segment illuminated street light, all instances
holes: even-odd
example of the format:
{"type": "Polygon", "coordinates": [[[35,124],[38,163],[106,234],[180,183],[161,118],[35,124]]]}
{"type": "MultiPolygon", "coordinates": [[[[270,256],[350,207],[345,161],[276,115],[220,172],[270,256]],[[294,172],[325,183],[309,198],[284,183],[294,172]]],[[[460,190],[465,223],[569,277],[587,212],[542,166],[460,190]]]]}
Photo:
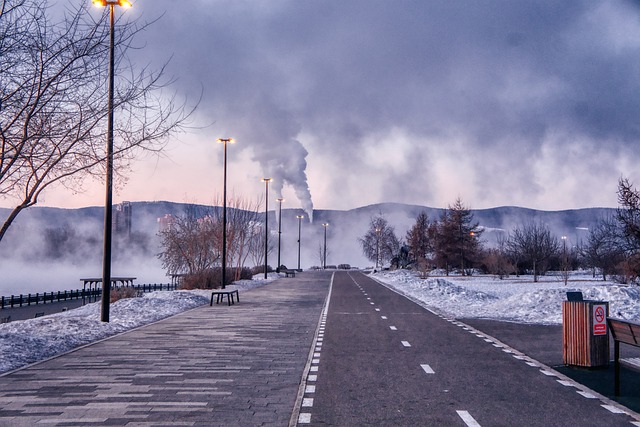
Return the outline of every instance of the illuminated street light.
{"type": "Polygon", "coordinates": [[[223,290],[226,286],[226,273],[227,241],[227,144],[236,142],[230,138],[219,138],[216,142],[224,144],[223,167],[223,225],[222,248],[222,275],[221,282],[223,290]]]}
{"type": "Polygon", "coordinates": [[[327,252],[327,229],[329,225],[328,223],[323,223],[322,225],[324,228],[324,249],[323,260],[324,266],[323,264],[323,269],[326,269],[327,263],[326,264],[327,252]]]}
{"type": "Polygon", "coordinates": [[[263,178],[261,182],[265,182],[265,234],[264,257],[264,278],[266,279],[268,278],[267,273],[267,268],[268,246],[268,189],[269,183],[273,180],[270,178],[263,178]]]}
{"type": "Polygon", "coordinates": [[[277,200],[279,203],[279,213],[278,234],[278,258],[277,267],[276,271],[279,273],[280,271],[281,259],[281,245],[282,223],[282,204],[284,200],[284,198],[278,198],[277,200]]]}
{"type": "Polygon", "coordinates": [[[299,231],[298,236],[298,271],[301,271],[301,262],[300,264],[301,256],[300,258],[301,250],[301,220],[305,217],[302,215],[297,215],[296,217],[298,220],[299,225],[298,230],[299,231]]]}
{"type": "Polygon", "coordinates": [[[108,110],[107,133],[106,156],[106,181],[105,185],[106,189],[104,216],[104,240],[101,309],[101,322],[109,322],[110,297],[111,283],[111,261],[112,239],[112,196],[113,174],[113,132],[114,110],[113,105],[114,89],[114,10],[116,5],[128,8],[132,6],[131,2],[124,0],[93,0],[94,5],[102,7],[109,6],[110,24],[110,41],[109,60],[108,83],[108,110]]]}

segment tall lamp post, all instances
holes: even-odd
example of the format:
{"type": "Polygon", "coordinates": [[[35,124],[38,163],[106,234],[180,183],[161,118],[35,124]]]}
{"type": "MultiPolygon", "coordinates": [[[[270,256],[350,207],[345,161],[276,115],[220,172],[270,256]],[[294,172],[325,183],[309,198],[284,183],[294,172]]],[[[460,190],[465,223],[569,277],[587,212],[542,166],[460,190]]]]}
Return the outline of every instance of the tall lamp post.
{"type": "Polygon", "coordinates": [[[296,217],[298,220],[298,229],[299,233],[298,234],[298,261],[297,268],[299,272],[301,269],[301,241],[301,220],[305,217],[302,215],[297,215],[296,217]]]}
{"type": "Polygon", "coordinates": [[[284,198],[278,198],[277,200],[279,203],[279,209],[278,230],[278,258],[277,267],[276,271],[279,273],[280,271],[281,259],[281,245],[282,223],[282,204],[284,200],[284,198]]]}
{"type": "Polygon", "coordinates": [[[379,256],[380,236],[381,229],[377,228],[375,229],[376,233],[376,265],[375,269],[377,270],[379,265],[379,256]]]}
{"type": "Polygon", "coordinates": [[[268,241],[268,189],[269,183],[273,180],[270,178],[263,178],[262,181],[265,182],[265,234],[264,257],[264,278],[267,279],[268,277],[267,273],[268,241]]]}
{"type": "Polygon", "coordinates": [[[563,242],[563,267],[564,285],[567,286],[568,276],[568,267],[566,245],[567,236],[562,236],[561,238],[563,242]]]}
{"type": "Polygon", "coordinates": [[[227,144],[236,142],[231,138],[219,138],[216,142],[224,144],[223,157],[223,225],[222,248],[222,274],[221,283],[223,290],[226,286],[226,269],[227,261],[226,263],[227,249],[227,144]]]}
{"type": "Polygon", "coordinates": [[[111,281],[111,260],[112,238],[112,194],[113,172],[113,132],[114,110],[113,105],[114,89],[114,10],[116,5],[128,8],[132,6],[130,2],[126,0],[92,0],[93,4],[100,7],[109,6],[110,24],[110,39],[109,60],[108,83],[108,107],[107,130],[106,157],[106,181],[105,185],[106,189],[104,216],[104,238],[103,261],[102,289],[101,304],[101,322],[109,322],[110,297],[111,281]]]}
{"type": "Polygon", "coordinates": [[[323,223],[322,225],[324,228],[324,245],[323,252],[324,250],[323,259],[323,269],[326,269],[327,263],[326,265],[327,249],[327,227],[330,225],[327,223],[323,223]]]}

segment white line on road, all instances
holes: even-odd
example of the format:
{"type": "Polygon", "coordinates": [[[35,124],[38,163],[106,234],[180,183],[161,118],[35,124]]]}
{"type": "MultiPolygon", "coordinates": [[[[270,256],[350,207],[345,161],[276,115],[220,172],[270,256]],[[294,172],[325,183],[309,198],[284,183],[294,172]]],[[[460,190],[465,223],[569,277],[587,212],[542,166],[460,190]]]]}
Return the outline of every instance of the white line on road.
{"type": "Polygon", "coordinates": [[[375,311],[379,312],[380,310],[380,308],[375,308],[375,311]]]}
{"type": "Polygon", "coordinates": [[[308,381],[313,382],[317,381],[317,375],[310,375],[312,374],[308,375],[307,380],[308,381]]]}
{"type": "Polygon", "coordinates": [[[427,364],[421,364],[421,368],[426,372],[424,373],[431,374],[435,374],[435,373],[431,367],[427,364]]]}
{"type": "Polygon", "coordinates": [[[384,320],[387,320],[387,316],[382,316],[380,317],[384,320]]]}
{"type": "Polygon", "coordinates": [[[302,403],[302,407],[313,407],[313,403],[314,399],[312,398],[304,398],[302,403]]]}
{"type": "Polygon", "coordinates": [[[598,397],[593,394],[585,391],[577,391],[577,393],[588,399],[595,399],[598,397]]]}
{"type": "Polygon", "coordinates": [[[564,386],[570,387],[574,387],[575,385],[575,384],[569,381],[561,380],[557,380],[557,382],[564,386]]]}
{"type": "Polygon", "coordinates": [[[464,411],[458,410],[457,413],[463,421],[468,427],[480,427],[480,424],[470,415],[468,411],[464,411]]]}
{"type": "Polygon", "coordinates": [[[623,410],[615,406],[611,405],[601,405],[602,407],[615,414],[624,414],[627,413],[623,410]]]}
{"type": "Polygon", "coordinates": [[[557,375],[553,372],[544,370],[540,370],[541,373],[547,376],[555,376],[557,375]]]}
{"type": "Polygon", "coordinates": [[[309,413],[301,413],[299,414],[298,423],[301,424],[307,424],[311,423],[311,414],[309,413]]]}
{"type": "Polygon", "coordinates": [[[401,341],[402,345],[405,347],[411,347],[410,343],[407,341],[401,341]]]}
{"type": "Polygon", "coordinates": [[[396,331],[397,331],[397,327],[393,326],[389,326],[391,330],[396,331]]]}
{"type": "Polygon", "coordinates": [[[314,385],[307,385],[305,389],[305,393],[315,393],[316,389],[316,386],[314,385]]]}

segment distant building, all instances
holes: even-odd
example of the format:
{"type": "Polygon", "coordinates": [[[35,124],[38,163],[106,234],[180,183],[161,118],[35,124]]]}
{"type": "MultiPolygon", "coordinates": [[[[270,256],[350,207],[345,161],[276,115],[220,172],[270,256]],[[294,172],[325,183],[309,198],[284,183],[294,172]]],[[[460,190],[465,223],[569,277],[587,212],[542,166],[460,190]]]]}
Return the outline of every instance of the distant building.
{"type": "Polygon", "coordinates": [[[173,226],[175,222],[175,218],[173,215],[169,214],[165,214],[162,218],[157,218],[158,226],[158,230],[159,232],[163,232],[171,229],[173,226]]]}
{"type": "Polygon", "coordinates": [[[130,236],[132,229],[132,205],[129,201],[125,201],[115,206],[115,209],[113,213],[113,227],[116,234],[130,236]]]}

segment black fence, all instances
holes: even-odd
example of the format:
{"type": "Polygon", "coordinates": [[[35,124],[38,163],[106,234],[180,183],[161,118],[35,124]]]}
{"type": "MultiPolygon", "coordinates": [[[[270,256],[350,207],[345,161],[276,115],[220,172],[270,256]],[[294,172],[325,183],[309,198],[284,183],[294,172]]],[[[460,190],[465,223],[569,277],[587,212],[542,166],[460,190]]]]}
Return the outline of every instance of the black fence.
{"type": "MultiPolygon", "coordinates": [[[[101,297],[102,291],[100,287],[96,289],[92,289],[49,292],[22,295],[12,295],[9,297],[4,296],[0,297],[0,309],[36,305],[77,299],[76,300],[82,299],[84,303],[96,301],[101,297]]],[[[137,285],[113,287],[111,290],[127,288],[133,289],[139,293],[158,291],[166,291],[177,290],[178,284],[140,284],[137,285]]]]}

